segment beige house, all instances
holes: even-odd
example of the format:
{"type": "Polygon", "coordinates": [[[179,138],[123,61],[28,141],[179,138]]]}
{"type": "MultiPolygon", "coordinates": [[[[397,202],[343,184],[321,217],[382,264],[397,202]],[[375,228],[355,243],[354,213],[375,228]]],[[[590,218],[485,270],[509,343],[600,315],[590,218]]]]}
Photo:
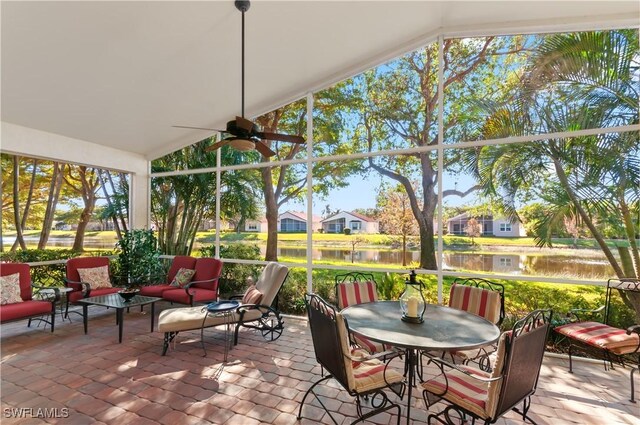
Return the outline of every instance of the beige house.
{"type": "Polygon", "coordinates": [[[447,226],[448,234],[455,235],[466,235],[467,222],[472,218],[475,218],[481,226],[481,235],[485,236],[508,237],[522,237],[526,236],[526,231],[523,225],[520,221],[512,221],[508,218],[489,215],[483,215],[472,217],[465,212],[447,220],[447,226]]]}
{"type": "Polygon", "coordinates": [[[328,217],[321,221],[323,231],[326,233],[343,233],[345,228],[350,229],[351,233],[372,234],[379,233],[379,222],[371,218],[353,211],[351,212],[340,212],[328,217]]]}

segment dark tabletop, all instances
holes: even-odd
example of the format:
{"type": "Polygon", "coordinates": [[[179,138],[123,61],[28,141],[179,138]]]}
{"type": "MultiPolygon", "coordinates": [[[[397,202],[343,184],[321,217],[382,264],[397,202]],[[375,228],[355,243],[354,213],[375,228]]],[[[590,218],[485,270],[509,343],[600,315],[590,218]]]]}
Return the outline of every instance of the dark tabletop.
{"type": "Polygon", "coordinates": [[[137,295],[127,302],[118,294],[115,293],[107,295],[85,298],[77,301],[77,302],[93,305],[97,305],[115,308],[122,308],[143,305],[153,303],[162,300],[162,298],[137,295]]]}
{"type": "Polygon", "coordinates": [[[475,315],[457,309],[436,305],[427,305],[423,323],[419,324],[407,323],[401,320],[401,311],[398,301],[381,301],[377,302],[355,305],[343,309],[342,313],[347,320],[350,330],[371,340],[399,347],[432,350],[470,349],[489,344],[497,340],[500,334],[499,328],[488,321],[475,315]]]}

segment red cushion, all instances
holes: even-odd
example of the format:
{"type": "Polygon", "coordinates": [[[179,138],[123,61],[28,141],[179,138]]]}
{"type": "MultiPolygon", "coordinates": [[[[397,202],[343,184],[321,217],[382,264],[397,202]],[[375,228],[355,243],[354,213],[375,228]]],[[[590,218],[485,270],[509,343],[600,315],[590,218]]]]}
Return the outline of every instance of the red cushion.
{"type": "Polygon", "coordinates": [[[172,261],[167,277],[166,283],[168,284],[173,281],[174,278],[180,268],[191,269],[191,270],[195,269],[196,258],[188,256],[175,256],[172,261]]]}
{"type": "Polygon", "coordinates": [[[32,299],[32,293],[30,273],[30,266],[25,263],[3,263],[0,267],[0,276],[6,276],[18,273],[20,274],[20,292],[21,298],[25,301],[32,299]]]}
{"type": "Polygon", "coordinates": [[[221,260],[205,257],[207,258],[198,258],[195,265],[196,272],[192,279],[193,282],[204,281],[203,283],[195,283],[192,287],[207,289],[217,291],[218,286],[218,282],[217,278],[220,276],[223,264],[221,260]]]}
{"type": "MultiPolygon", "coordinates": [[[[101,296],[116,293],[123,288],[101,288],[90,291],[89,297],[101,296]]],[[[81,291],[74,291],[69,293],[68,292],[69,302],[74,303],[83,298],[84,298],[81,291]]]]}
{"type": "Polygon", "coordinates": [[[37,315],[44,315],[51,314],[52,310],[52,303],[48,301],[42,301],[30,300],[24,302],[4,305],[0,306],[0,322],[10,321],[22,318],[25,318],[37,315]]]}
{"type": "Polygon", "coordinates": [[[167,290],[171,289],[175,289],[175,287],[170,285],[151,285],[149,286],[144,286],[140,288],[140,295],[146,296],[157,297],[162,297],[162,293],[167,290]]]}
{"type": "Polygon", "coordinates": [[[66,265],[66,275],[67,279],[73,281],[77,282],[81,281],[79,274],[77,270],[80,268],[92,268],[105,266],[109,266],[110,261],[108,257],[78,257],[67,260],[66,265]]]}
{"type": "Polygon", "coordinates": [[[640,342],[639,335],[635,333],[627,334],[626,331],[621,329],[597,322],[576,322],[556,327],[555,331],[566,336],[583,342],[592,346],[608,350],[617,354],[623,354],[637,352],[640,346],[640,342]]]}
{"type": "MultiPolygon", "coordinates": [[[[168,301],[184,304],[189,304],[190,302],[188,295],[186,293],[185,289],[173,289],[162,292],[162,298],[168,301]]],[[[217,291],[198,288],[191,288],[190,292],[193,296],[194,302],[215,301],[217,298],[217,291]]]]}

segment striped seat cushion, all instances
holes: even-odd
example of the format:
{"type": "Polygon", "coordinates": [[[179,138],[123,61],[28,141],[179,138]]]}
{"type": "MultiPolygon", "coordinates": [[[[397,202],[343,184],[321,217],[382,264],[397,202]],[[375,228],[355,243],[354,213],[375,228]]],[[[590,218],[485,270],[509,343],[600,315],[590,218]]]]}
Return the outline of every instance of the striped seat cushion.
{"type": "MultiPolygon", "coordinates": [[[[473,378],[457,370],[447,371],[446,375],[439,375],[432,379],[422,383],[422,387],[427,391],[436,395],[446,395],[446,399],[452,403],[461,407],[483,418],[487,417],[486,409],[489,386],[488,382],[483,382],[473,378]]],[[[465,366],[458,366],[477,377],[489,378],[489,374],[474,368],[465,366]]]]}
{"type": "Polygon", "coordinates": [[[482,317],[495,324],[500,320],[501,303],[500,292],[464,285],[453,284],[450,291],[449,306],[450,307],[465,311],[476,315],[482,317]]]}
{"type": "MultiPolygon", "coordinates": [[[[352,361],[352,370],[355,388],[356,392],[361,393],[395,383],[401,382],[403,378],[402,374],[391,368],[389,368],[382,362],[376,359],[371,359],[360,362],[356,361],[352,361]]],[[[364,358],[370,354],[359,348],[351,349],[351,356],[364,358]]]]}
{"type": "Polygon", "coordinates": [[[610,351],[616,354],[625,354],[637,352],[640,344],[639,335],[634,333],[627,335],[626,331],[621,329],[597,322],[577,322],[556,327],[555,331],[570,338],[580,341],[592,346],[610,351]]]}

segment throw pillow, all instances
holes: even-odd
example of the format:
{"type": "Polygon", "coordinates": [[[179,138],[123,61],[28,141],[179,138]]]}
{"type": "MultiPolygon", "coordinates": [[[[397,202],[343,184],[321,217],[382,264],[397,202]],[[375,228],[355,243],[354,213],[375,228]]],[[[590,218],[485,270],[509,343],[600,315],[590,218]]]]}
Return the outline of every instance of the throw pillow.
{"type": "Polygon", "coordinates": [[[242,304],[259,304],[262,299],[263,295],[255,286],[256,285],[253,285],[248,288],[244,294],[242,301],[242,304]]]}
{"type": "Polygon", "coordinates": [[[170,284],[172,286],[179,287],[181,288],[187,285],[192,279],[195,274],[195,270],[183,268],[180,268],[176,274],[173,280],[170,284]]]}
{"type": "Polygon", "coordinates": [[[109,275],[109,269],[107,265],[104,266],[91,268],[77,268],[81,281],[89,284],[92,290],[102,288],[111,288],[112,286],[109,275]]]}
{"type": "Polygon", "coordinates": [[[16,303],[23,302],[23,301],[20,295],[20,276],[19,272],[14,274],[0,277],[0,305],[12,304],[16,303]]]}

